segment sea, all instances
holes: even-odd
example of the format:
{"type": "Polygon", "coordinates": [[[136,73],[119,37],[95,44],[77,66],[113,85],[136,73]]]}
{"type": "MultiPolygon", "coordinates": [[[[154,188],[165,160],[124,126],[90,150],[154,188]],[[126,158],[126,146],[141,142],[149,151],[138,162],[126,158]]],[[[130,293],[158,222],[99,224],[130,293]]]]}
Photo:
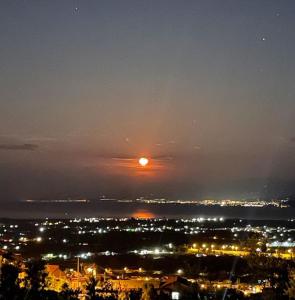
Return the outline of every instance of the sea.
{"type": "Polygon", "coordinates": [[[234,219],[239,218],[253,220],[286,220],[295,218],[295,207],[284,208],[270,207],[231,207],[209,206],[202,206],[194,204],[186,204],[170,203],[168,204],[128,202],[108,201],[102,201],[98,200],[87,202],[53,202],[49,201],[43,202],[39,202],[5,201],[0,203],[0,218],[37,219],[52,218],[83,218],[87,217],[116,218],[128,218],[132,217],[141,218],[166,218],[170,219],[183,218],[196,218],[200,217],[209,218],[230,218],[234,219]]]}

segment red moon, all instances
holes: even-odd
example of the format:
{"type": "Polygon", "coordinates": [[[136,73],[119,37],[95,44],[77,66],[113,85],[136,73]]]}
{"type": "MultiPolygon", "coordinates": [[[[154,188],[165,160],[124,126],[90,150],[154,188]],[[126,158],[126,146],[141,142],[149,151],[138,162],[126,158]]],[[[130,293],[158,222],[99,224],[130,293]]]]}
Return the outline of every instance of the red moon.
{"type": "Polygon", "coordinates": [[[143,167],[145,167],[149,162],[149,160],[145,157],[141,157],[140,159],[139,157],[138,163],[143,167]]]}

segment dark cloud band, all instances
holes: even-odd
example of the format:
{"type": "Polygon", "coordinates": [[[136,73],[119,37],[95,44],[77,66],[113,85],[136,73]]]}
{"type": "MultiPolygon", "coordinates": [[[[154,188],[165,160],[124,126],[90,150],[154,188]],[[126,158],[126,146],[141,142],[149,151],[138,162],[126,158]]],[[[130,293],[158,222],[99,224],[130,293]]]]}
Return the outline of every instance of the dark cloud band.
{"type": "Polygon", "coordinates": [[[33,151],[37,149],[38,147],[38,145],[32,144],[0,144],[0,150],[18,150],[29,151],[33,151]]]}

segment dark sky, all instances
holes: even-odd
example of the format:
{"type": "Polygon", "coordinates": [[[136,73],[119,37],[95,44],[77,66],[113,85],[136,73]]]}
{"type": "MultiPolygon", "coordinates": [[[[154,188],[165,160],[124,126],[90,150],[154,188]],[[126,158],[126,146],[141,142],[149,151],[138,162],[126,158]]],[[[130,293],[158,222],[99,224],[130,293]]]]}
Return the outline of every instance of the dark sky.
{"type": "Polygon", "coordinates": [[[295,192],[295,98],[295,2],[291,0],[279,1],[266,0],[254,1],[225,0],[183,1],[140,0],[132,1],[81,1],[20,1],[2,0],[0,4],[0,201],[11,199],[81,197],[96,198],[102,195],[110,197],[132,197],[143,196],[192,198],[205,197],[242,197],[287,195],[295,192]],[[151,158],[149,168],[140,169],[135,162],[142,155],[151,158]]]}

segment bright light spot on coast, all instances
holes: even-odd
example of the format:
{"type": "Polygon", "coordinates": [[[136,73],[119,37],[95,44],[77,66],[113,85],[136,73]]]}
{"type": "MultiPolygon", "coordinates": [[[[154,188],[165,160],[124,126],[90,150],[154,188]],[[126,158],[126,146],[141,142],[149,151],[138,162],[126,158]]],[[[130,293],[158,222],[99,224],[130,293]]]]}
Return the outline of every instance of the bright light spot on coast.
{"type": "Polygon", "coordinates": [[[149,163],[149,160],[145,157],[141,157],[138,161],[141,166],[144,167],[149,163]]]}

